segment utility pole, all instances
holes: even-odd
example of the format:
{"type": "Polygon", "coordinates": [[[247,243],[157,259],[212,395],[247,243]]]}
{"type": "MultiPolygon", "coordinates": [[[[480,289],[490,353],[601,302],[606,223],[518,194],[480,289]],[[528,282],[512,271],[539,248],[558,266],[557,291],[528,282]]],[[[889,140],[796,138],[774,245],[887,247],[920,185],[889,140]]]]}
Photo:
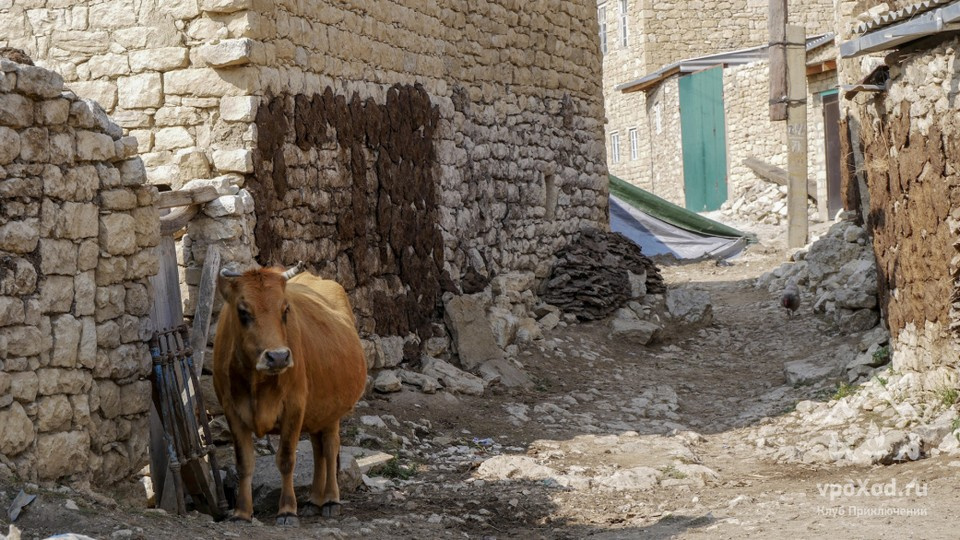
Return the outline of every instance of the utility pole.
{"type": "Polygon", "coordinates": [[[768,28],[769,36],[769,63],[770,89],[769,100],[771,121],[782,121],[787,119],[787,86],[786,43],[787,0],[769,0],[768,28]]]}
{"type": "Polygon", "coordinates": [[[787,244],[790,249],[805,246],[808,238],[807,191],[807,131],[806,108],[806,59],[805,32],[802,26],[787,25],[787,0],[769,0],[768,27],[769,35],[770,117],[771,121],[787,120],[788,180],[787,206],[788,218],[787,244]]]}
{"type": "Polygon", "coordinates": [[[787,112],[788,178],[787,208],[788,212],[788,248],[796,248],[804,246],[808,240],[807,187],[807,150],[806,61],[805,31],[802,26],[788,25],[786,29],[788,89],[787,112]]]}

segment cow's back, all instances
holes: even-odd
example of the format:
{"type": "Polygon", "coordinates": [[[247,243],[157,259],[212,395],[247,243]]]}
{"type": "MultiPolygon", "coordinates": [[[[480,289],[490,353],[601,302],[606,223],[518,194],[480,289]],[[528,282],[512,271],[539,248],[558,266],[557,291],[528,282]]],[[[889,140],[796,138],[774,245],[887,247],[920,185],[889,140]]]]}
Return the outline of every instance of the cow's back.
{"type": "Polygon", "coordinates": [[[300,357],[305,363],[309,392],[304,429],[311,431],[323,426],[307,424],[324,423],[349,411],[362,395],[366,384],[366,363],[355,325],[355,321],[349,299],[343,288],[334,281],[323,279],[308,273],[302,273],[289,280],[286,286],[288,300],[296,310],[295,322],[300,337],[299,344],[291,343],[295,358],[300,357]]]}

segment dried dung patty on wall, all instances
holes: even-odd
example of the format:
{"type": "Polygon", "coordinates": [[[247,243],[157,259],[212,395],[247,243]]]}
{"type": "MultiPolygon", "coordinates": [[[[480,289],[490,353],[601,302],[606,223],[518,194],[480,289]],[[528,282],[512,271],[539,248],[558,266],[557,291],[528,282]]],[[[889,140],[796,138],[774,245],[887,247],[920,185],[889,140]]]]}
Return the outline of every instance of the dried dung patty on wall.
{"type": "Polygon", "coordinates": [[[255,179],[248,185],[254,196],[257,221],[255,232],[259,263],[288,265],[300,259],[343,284],[353,298],[362,331],[382,335],[405,335],[413,331],[425,339],[431,337],[431,323],[439,320],[439,299],[444,284],[442,239],[438,224],[439,182],[434,134],[439,122],[439,111],[421,85],[395,85],[387,91],[385,102],[338,94],[330,87],[318,95],[282,95],[266,99],[257,113],[258,143],[254,159],[255,179]]]}
{"type": "Polygon", "coordinates": [[[561,308],[566,313],[571,313],[583,320],[602,319],[623,305],[632,297],[628,271],[638,275],[646,273],[646,285],[648,293],[658,294],[665,291],[662,276],[652,260],[641,253],[641,248],[621,234],[587,228],[572,242],[557,253],[557,260],[544,284],[540,297],[546,302],[561,308]]]}

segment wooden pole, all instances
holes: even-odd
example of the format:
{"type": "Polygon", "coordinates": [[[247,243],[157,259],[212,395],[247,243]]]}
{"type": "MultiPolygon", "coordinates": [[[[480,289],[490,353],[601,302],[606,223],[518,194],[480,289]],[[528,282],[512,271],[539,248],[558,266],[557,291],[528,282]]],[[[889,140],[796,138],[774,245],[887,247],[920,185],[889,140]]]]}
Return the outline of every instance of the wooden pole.
{"type": "Polygon", "coordinates": [[[808,238],[807,190],[807,138],[806,77],[805,62],[806,56],[804,27],[789,24],[786,28],[787,48],[788,96],[787,119],[788,167],[788,192],[787,196],[788,224],[788,248],[797,248],[805,245],[808,238]]]}
{"type": "Polygon", "coordinates": [[[768,27],[770,45],[768,49],[769,57],[770,92],[769,97],[771,121],[782,121],[787,119],[787,106],[786,102],[787,94],[786,44],[787,0],[769,0],[768,27]]]}

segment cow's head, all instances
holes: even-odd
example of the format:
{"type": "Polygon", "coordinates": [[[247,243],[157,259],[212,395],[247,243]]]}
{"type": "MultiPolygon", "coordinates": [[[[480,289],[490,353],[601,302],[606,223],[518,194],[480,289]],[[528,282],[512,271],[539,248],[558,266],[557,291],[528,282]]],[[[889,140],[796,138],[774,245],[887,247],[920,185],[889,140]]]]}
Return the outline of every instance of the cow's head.
{"type": "Polygon", "coordinates": [[[236,317],[238,332],[237,341],[242,353],[248,361],[255,361],[255,367],[259,372],[272,375],[278,375],[293,365],[295,360],[287,341],[287,319],[290,308],[285,295],[286,281],[301,271],[304,266],[302,262],[287,270],[268,268],[248,271],[242,274],[225,269],[221,271],[218,281],[218,288],[225,302],[221,317],[236,317]]]}

